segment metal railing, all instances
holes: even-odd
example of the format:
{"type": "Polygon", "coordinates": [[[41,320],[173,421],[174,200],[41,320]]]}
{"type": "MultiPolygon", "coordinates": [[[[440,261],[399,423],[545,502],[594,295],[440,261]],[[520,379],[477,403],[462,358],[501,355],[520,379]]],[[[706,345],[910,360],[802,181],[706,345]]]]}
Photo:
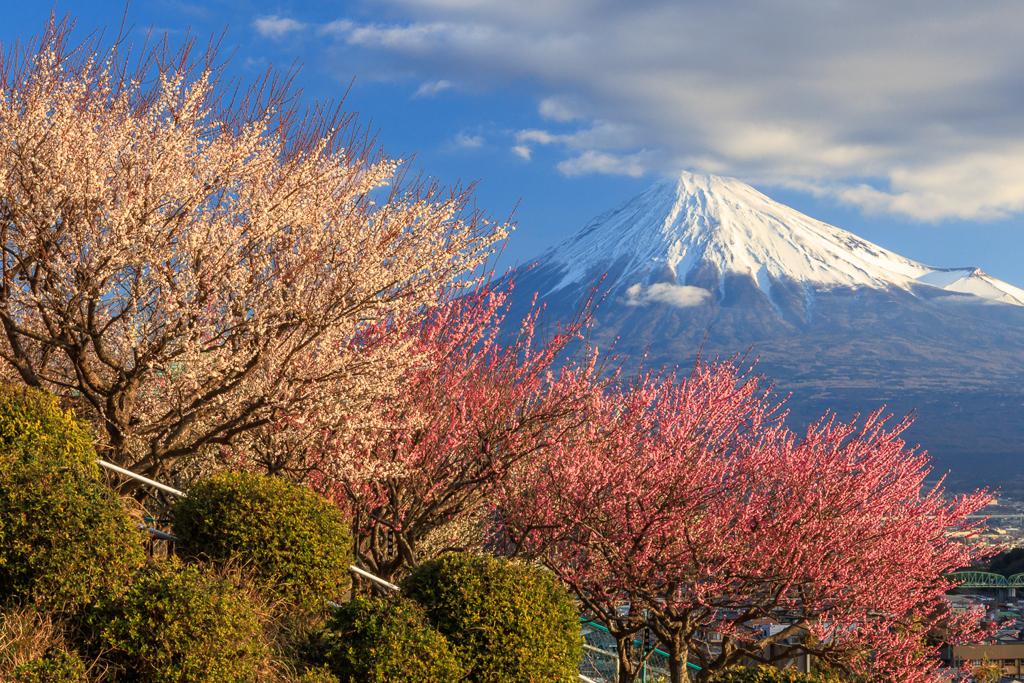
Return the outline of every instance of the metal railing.
{"type": "MultiPolygon", "coordinates": [[[[98,459],[96,463],[105,468],[154,487],[160,490],[180,498],[187,498],[187,494],[179,490],[165,485],[131,471],[98,459]]],[[[359,576],[367,579],[391,591],[400,592],[400,587],[372,574],[354,565],[349,565],[349,571],[359,576]]],[[[177,536],[152,528],[140,523],[139,527],[144,528],[154,537],[170,541],[178,541],[177,536]]],[[[577,677],[584,683],[600,683],[600,682],[581,674],[577,677]]],[[[602,653],[605,651],[585,645],[586,649],[597,650],[602,653]]],[[[332,607],[336,603],[328,602],[332,607]]],[[[599,628],[603,627],[593,624],[599,628]]]]}
{"type": "MultiPolygon", "coordinates": [[[[581,617],[580,620],[585,643],[584,648],[589,654],[585,655],[585,670],[593,675],[609,674],[613,680],[618,664],[618,654],[615,640],[604,625],[581,617]]],[[[639,681],[645,682],[652,680],[668,680],[670,676],[668,664],[670,654],[645,642],[640,638],[634,638],[633,643],[640,648],[635,662],[640,668],[639,681]]],[[[702,667],[687,661],[687,668],[692,672],[699,671],[702,667]]]]}
{"type": "Polygon", "coordinates": [[[400,592],[400,588],[396,585],[389,582],[359,568],[354,565],[350,565],[349,570],[358,575],[368,579],[383,587],[396,592],[400,592]]]}
{"type": "MultiPolygon", "coordinates": [[[[143,476],[97,458],[96,463],[105,468],[154,487],[160,490],[180,498],[187,498],[187,494],[179,490],[165,485],[143,476]]],[[[384,580],[354,565],[349,565],[349,571],[354,573],[388,589],[395,591],[399,590],[398,586],[384,580]]],[[[175,542],[179,540],[176,536],[139,523],[138,526],[147,530],[151,536],[164,540],[175,542]]]]}
{"type": "Polygon", "coordinates": [[[181,498],[187,497],[185,493],[128,470],[107,462],[97,459],[96,463],[105,468],[129,477],[181,498]]]}

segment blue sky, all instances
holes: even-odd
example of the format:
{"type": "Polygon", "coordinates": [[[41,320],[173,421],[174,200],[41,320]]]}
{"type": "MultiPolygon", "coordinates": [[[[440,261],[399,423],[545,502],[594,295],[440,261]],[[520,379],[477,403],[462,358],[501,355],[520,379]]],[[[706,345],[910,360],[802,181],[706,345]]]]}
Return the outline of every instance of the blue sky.
{"type": "MultiPolygon", "coordinates": [[[[348,90],[345,106],[373,128],[386,154],[404,158],[445,184],[478,181],[477,204],[498,220],[519,209],[505,262],[526,261],[582,226],[589,218],[636,194],[656,179],[682,169],[739,177],[783,203],[914,259],[940,267],[974,266],[1024,288],[1024,52],[1024,6],[1017,0],[978,1],[778,0],[769,4],[728,0],[519,0],[379,0],[375,2],[308,2],[133,0],[126,16],[138,41],[152,28],[179,44],[189,30],[202,40],[226,30],[222,52],[234,51],[230,73],[251,81],[271,64],[286,68],[296,61],[304,64],[296,79],[306,100],[338,99],[348,90]]],[[[103,27],[116,35],[125,7],[124,2],[56,2],[56,14],[76,16],[79,36],[103,27]]],[[[50,6],[6,2],[0,35],[5,46],[41,33],[50,6]]]]}

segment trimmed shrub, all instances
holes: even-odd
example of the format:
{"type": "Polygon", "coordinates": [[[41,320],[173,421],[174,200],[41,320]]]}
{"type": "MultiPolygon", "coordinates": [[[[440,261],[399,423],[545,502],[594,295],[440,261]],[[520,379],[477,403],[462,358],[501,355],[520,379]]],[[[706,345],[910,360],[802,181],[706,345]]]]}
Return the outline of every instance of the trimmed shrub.
{"type": "Polygon", "coordinates": [[[165,565],[152,565],[141,572],[131,587],[121,596],[101,601],[87,618],[93,634],[92,647],[120,672],[115,680],[151,683],[227,683],[252,681],[269,658],[269,649],[264,642],[261,619],[255,606],[231,581],[213,576],[196,566],[172,562],[165,565]]]}
{"type": "Polygon", "coordinates": [[[178,551],[187,556],[202,557],[219,562],[237,560],[255,570],[269,593],[294,604],[308,608],[322,607],[327,599],[337,599],[348,587],[351,541],[346,523],[338,509],[309,489],[295,485],[282,478],[240,472],[219,474],[196,483],[190,488],[187,498],[177,503],[172,512],[172,525],[179,540],[178,551]]]}
{"type": "Polygon", "coordinates": [[[550,574],[525,563],[464,554],[448,554],[424,563],[413,570],[401,584],[403,594],[424,606],[427,616],[439,631],[448,638],[470,668],[467,680],[476,683],[509,683],[543,681],[570,681],[575,680],[583,650],[577,611],[569,596],[550,574]]]}
{"type": "Polygon", "coordinates": [[[35,602],[57,607],[90,602],[100,592],[116,591],[145,560],[141,535],[118,498],[100,481],[91,431],[69,411],[62,411],[54,397],[39,390],[0,384],[0,604],[35,602]]]}
{"type": "Polygon", "coordinates": [[[464,667],[443,636],[430,625],[421,606],[407,599],[358,597],[333,611],[329,618],[327,630],[322,635],[324,656],[332,673],[343,683],[418,683],[422,681],[445,683],[463,680],[464,667]]]}
{"type": "Polygon", "coordinates": [[[32,660],[20,666],[15,670],[13,679],[14,683],[81,683],[86,680],[86,667],[78,656],[65,650],[56,650],[48,653],[42,658],[32,660]]]}

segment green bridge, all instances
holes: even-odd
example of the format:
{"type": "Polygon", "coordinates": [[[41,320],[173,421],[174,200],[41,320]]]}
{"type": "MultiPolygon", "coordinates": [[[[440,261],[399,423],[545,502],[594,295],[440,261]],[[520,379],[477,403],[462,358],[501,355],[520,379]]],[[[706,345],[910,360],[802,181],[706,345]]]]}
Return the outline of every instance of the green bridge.
{"type": "Polygon", "coordinates": [[[1024,587],[1024,573],[1017,574],[1007,577],[997,574],[981,571],[968,570],[953,572],[945,576],[959,583],[957,587],[968,588],[1013,588],[1024,587]]]}

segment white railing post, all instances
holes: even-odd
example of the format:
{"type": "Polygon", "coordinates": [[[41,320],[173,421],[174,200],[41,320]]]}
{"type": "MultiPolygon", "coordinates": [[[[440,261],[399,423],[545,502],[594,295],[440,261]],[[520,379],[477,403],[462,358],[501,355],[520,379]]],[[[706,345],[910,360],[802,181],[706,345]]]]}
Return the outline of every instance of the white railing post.
{"type": "Polygon", "coordinates": [[[143,476],[102,460],[96,460],[96,463],[105,468],[119,473],[147,484],[153,486],[158,489],[179,497],[186,497],[184,493],[176,489],[164,485],[143,476]]]}
{"type": "Polygon", "coordinates": [[[393,591],[399,592],[400,588],[396,585],[386,581],[368,572],[359,568],[354,565],[350,565],[349,569],[351,572],[368,579],[380,585],[393,591]]]}

